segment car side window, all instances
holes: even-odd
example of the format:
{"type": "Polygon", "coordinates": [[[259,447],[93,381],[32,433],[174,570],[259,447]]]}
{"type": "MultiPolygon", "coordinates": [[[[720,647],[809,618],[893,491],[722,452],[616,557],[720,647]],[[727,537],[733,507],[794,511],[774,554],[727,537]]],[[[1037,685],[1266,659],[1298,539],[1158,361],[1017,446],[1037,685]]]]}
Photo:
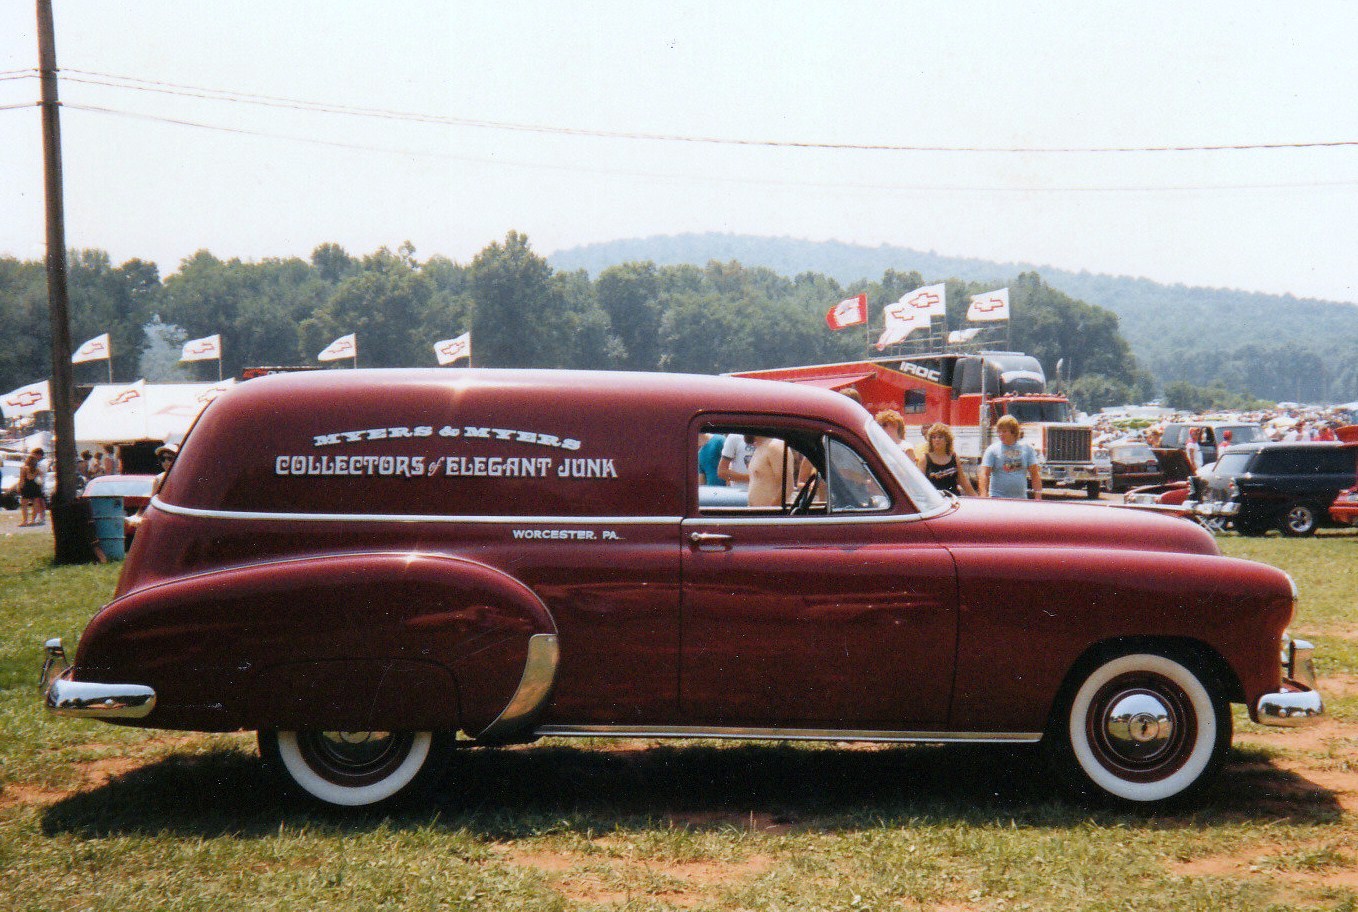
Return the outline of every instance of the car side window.
{"type": "Polygon", "coordinates": [[[714,515],[768,515],[777,516],[811,512],[816,508],[824,513],[824,496],[817,503],[809,493],[799,503],[799,495],[805,486],[819,476],[824,464],[819,434],[811,431],[779,427],[713,424],[704,426],[700,437],[698,505],[700,513],[714,515]]]}
{"type": "Polygon", "coordinates": [[[1326,450],[1319,453],[1320,472],[1326,474],[1353,474],[1356,470],[1355,450],[1345,448],[1326,450]]]}
{"type": "Polygon", "coordinates": [[[831,439],[829,443],[829,510],[833,513],[853,513],[880,512],[890,508],[890,498],[862,458],[851,448],[837,440],[831,439]]]}
{"type": "Polygon", "coordinates": [[[698,512],[707,516],[824,516],[834,513],[879,512],[890,508],[890,497],[864,460],[848,445],[809,428],[712,424],[701,427],[700,446],[708,448],[706,454],[699,450],[698,512]],[[709,474],[721,474],[722,485],[709,484],[709,474]]]}

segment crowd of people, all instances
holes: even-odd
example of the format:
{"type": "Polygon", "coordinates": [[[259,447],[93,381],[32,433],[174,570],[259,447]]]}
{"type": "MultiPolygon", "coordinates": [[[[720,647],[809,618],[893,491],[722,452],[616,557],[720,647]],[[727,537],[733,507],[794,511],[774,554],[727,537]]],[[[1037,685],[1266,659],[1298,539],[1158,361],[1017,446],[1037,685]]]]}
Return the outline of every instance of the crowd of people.
{"type": "MultiPolygon", "coordinates": [[[[956,454],[952,429],[938,422],[924,431],[925,447],[920,453],[906,441],[907,425],[900,412],[887,408],[874,415],[877,424],[937,489],[954,495],[1012,499],[1042,499],[1042,484],[1039,455],[1032,446],[1021,441],[1021,424],[1012,416],[1003,416],[996,425],[997,438],[982,455],[977,482],[974,486],[956,454]]],[[[812,482],[817,473],[810,460],[801,458],[779,438],[753,435],[703,433],[698,452],[699,484],[717,487],[730,487],[747,492],[747,505],[775,507],[790,503],[800,487],[812,482]]],[[[847,397],[862,403],[855,390],[842,390],[847,397]]]]}
{"type": "MultiPolygon", "coordinates": [[[[34,447],[23,459],[19,472],[17,484],[20,512],[20,526],[27,527],[45,525],[47,517],[47,479],[52,470],[51,463],[43,447],[34,447]]],[[[88,450],[82,452],[76,466],[82,485],[90,479],[102,475],[121,474],[123,465],[114,444],[106,444],[98,454],[88,450]]]]}
{"type": "MultiPolygon", "coordinates": [[[[1160,447],[1165,426],[1169,424],[1190,424],[1223,423],[1258,426],[1268,440],[1277,442],[1336,441],[1338,428],[1358,422],[1352,406],[1303,406],[1281,405],[1270,409],[1230,412],[1173,413],[1149,423],[1146,419],[1130,419],[1122,415],[1103,413],[1094,417],[1094,445],[1099,448],[1122,442],[1143,442],[1152,447],[1160,447]]],[[[1200,430],[1193,428],[1184,448],[1195,469],[1203,465],[1201,446],[1229,446],[1232,442],[1229,430],[1224,431],[1221,441],[1202,440],[1200,430]]]]}

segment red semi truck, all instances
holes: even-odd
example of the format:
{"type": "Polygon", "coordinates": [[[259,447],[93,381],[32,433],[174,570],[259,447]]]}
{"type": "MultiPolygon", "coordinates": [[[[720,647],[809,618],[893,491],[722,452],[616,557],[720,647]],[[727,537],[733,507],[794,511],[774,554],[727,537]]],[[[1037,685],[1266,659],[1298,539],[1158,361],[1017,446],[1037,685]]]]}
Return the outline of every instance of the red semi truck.
{"type": "Polygon", "coordinates": [[[867,359],[853,362],[742,372],[735,376],[788,381],[836,390],[855,389],[870,412],[889,408],[900,412],[908,427],[907,441],[922,452],[924,429],[939,421],[953,429],[958,456],[973,476],[981,455],[991,442],[994,423],[1005,414],[1013,415],[1021,424],[1024,439],[1041,455],[1044,486],[1083,488],[1090,498],[1096,498],[1108,475],[1108,467],[1093,460],[1092,427],[1075,423],[1068,398],[1046,392],[1045,373],[1037,358],[1018,352],[985,351],[974,353],[935,353],[867,359]]]}

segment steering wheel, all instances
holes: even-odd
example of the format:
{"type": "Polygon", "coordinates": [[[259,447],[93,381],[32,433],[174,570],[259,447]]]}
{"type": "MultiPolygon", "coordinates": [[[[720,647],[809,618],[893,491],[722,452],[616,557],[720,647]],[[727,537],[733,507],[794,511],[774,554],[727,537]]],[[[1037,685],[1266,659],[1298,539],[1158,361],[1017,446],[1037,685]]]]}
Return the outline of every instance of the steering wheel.
{"type": "Polygon", "coordinates": [[[816,490],[821,480],[820,474],[816,474],[798,491],[789,511],[789,515],[804,515],[809,513],[816,490]]]}

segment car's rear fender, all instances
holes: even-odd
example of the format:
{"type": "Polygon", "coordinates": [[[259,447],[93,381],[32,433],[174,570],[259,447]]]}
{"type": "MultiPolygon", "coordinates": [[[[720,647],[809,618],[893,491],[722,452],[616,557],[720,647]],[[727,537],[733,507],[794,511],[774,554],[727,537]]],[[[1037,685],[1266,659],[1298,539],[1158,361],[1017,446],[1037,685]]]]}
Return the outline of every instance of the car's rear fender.
{"type": "MultiPolygon", "coordinates": [[[[337,554],[257,564],[199,574],[137,590],[112,602],[93,619],[82,637],[74,671],[77,680],[147,684],[157,690],[157,708],[137,725],[204,729],[316,727],[350,730],[460,727],[476,736],[501,715],[520,689],[533,635],[555,636],[555,623],[538,597],[517,579],[473,561],[447,555],[411,552],[337,554]]],[[[551,684],[538,677],[535,691],[544,703],[551,684]]]]}

